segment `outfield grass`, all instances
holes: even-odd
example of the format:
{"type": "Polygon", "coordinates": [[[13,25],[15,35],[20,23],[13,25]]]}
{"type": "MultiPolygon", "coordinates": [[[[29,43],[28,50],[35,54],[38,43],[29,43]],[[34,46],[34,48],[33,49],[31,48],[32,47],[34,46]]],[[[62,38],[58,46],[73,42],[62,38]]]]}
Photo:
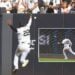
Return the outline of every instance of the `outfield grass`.
{"type": "Polygon", "coordinates": [[[69,59],[67,60],[59,58],[39,58],[39,62],[65,62],[63,63],[68,62],[75,62],[75,59],[69,59]]]}

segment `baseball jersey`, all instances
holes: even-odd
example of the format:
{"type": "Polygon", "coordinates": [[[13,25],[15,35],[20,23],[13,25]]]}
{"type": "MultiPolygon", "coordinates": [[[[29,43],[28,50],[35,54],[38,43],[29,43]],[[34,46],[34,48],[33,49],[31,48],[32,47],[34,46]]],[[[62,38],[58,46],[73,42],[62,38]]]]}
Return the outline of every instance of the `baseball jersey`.
{"type": "Polygon", "coordinates": [[[64,39],[62,42],[63,45],[64,43],[64,47],[67,47],[68,48],[72,46],[72,43],[70,39],[64,39]]]}
{"type": "Polygon", "coordinates": [[[30,43],[30,25],[31,27],[32,18],[30,18],[27,25],[23,27],[17,28],[18,40],[18,42],[19,44],[23,44],[30,43]]]}

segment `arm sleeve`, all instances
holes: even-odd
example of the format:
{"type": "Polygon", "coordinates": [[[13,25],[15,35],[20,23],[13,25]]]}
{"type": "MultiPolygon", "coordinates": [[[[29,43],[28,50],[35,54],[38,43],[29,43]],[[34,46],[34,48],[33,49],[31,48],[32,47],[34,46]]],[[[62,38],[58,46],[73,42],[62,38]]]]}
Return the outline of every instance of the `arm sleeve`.
{"type": "Polygon", "coordinates": [[[30,27],[32,22],[32,17],[30,17],[28,23],[27,22],[27,27],[30,27]]]}
{"type": "Polygon", "coordinates": [[[17,32],[17,29],[12,25],[10,25],[10,27],[13,31],[17,32]]]}

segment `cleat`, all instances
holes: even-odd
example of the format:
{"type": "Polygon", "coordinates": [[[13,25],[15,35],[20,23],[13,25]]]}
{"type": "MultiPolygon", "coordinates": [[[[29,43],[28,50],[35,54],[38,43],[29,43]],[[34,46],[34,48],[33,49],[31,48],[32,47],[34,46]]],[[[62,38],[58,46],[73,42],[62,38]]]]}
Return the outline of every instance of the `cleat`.
{"type": "Polygon", "coordinates": [[[18,67],[15,67],[13,70],[13,72],[16,72],[18,69],[18,67]]]}
{"type": "Polygon", "coordinates": [[[66,60],[68,60],[68,58],[63,58],[66,60]]]}
{"type": "Polygon", "coordinates": [[[13,72],[16,73],[18,69],[13,69],[13,72]]]}
{"type": "Polygon", "coordinates": [[[29,62],[29,60],[25,60],[25,61],[22,65],[22,67],[26,67],[29,62]]]}

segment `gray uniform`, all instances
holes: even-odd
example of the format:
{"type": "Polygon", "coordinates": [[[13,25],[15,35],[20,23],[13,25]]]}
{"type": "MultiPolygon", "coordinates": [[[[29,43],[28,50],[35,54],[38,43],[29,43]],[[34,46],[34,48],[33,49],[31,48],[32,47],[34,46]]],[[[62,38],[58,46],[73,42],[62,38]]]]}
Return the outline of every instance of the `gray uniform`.
{"type": "Polygon", "coordinates": [[[75,52],[73,52],[71,46],[72,48],[72,43],[70,39],[64,39],[63,38],[62,43],[64,46],[63,50],[63,54],[65,58],[65,59],[69,59],[68,58],[65,51],[67,50],[68,51],[74,55],[75,55],[75,52]]]}

